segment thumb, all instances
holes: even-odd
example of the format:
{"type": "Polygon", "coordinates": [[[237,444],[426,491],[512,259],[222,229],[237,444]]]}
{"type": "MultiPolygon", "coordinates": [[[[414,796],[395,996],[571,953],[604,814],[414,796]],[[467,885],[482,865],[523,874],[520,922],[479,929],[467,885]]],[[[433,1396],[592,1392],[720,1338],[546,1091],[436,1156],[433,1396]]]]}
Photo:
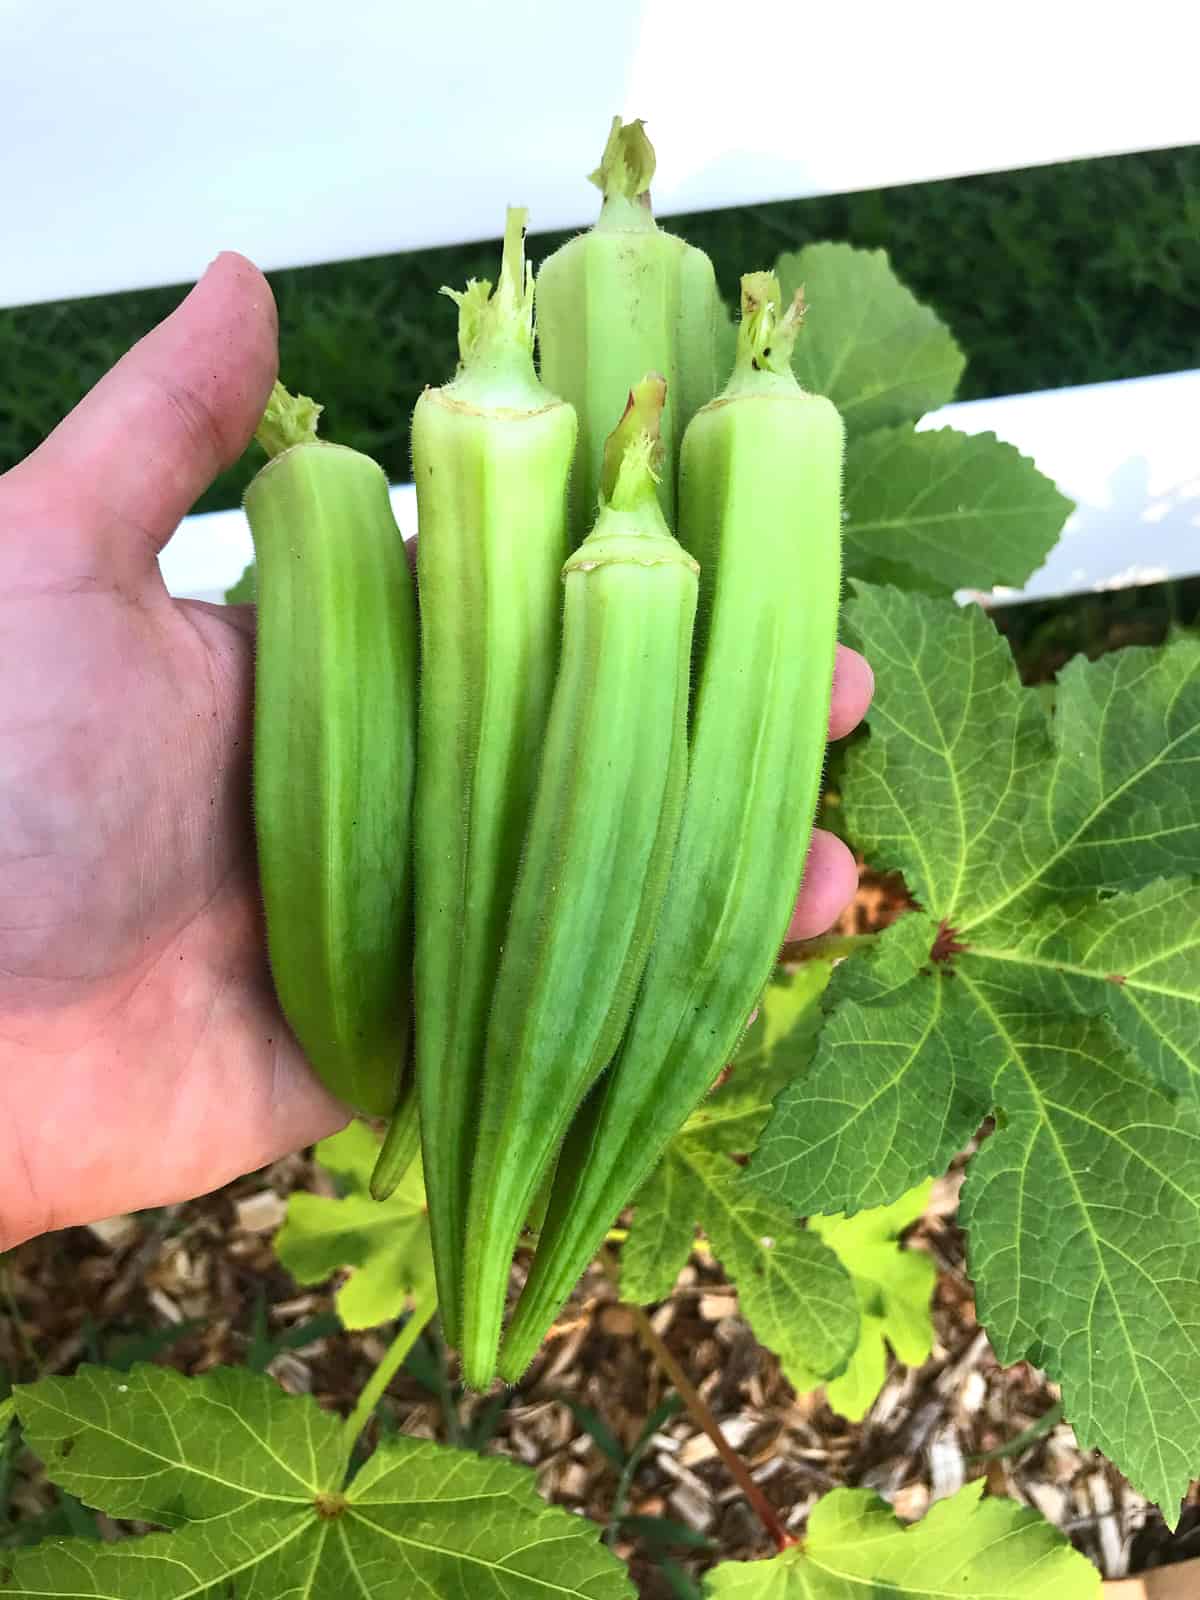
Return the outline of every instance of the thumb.
{"type": "Polygon", "coordinates": [[[227,251],[218,256],[180,305],[122,358],[28,458],[0,480],[0,508],[39,528],[40,554],[58,568],[80,566],[97,577],[147,574],[180,520],[220,471],[238,458],[259,421],[277,370],[277,321],[273,295],[263,275],[247,258],[227,251]]]}

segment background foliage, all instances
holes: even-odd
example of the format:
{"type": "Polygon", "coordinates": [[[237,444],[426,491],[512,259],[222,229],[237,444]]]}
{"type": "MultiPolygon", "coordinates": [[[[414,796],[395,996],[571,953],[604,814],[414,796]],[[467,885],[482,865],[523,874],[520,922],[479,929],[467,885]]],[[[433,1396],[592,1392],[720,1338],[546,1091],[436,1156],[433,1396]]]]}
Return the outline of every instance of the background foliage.
{"type": "MultiPolygon", "coordinates": [[[[684,215],[667,224],[710,253],[724,294],[733,302],[740,272],[818,238],[887,250],[896,275],[946,322],[970,360],[957,398],[965,399],[1151,374],[1200,365],[1200,147],[1185,147],[920,185],[684,215]]],[[[409,478],[408,417],[422,384],[449,376],[455,363],[455,317],[436,289],[493,271],[499,244],[492,239],[476,244],[270,274],[280,309],[283,371],[290,386],[319,394],[338,440],[378,456],[395,482],[409,478]]],[[[177,303],[183,290],[171,288],[0,311],[0,472],[25,455],[108,367],[177,303]]],[[[236,503],[254,465],[246,461],[222,476],[197,506],[208,511],[236,503]]],[[[535,263],[567,236],[535,233],[529,242],[535,263]]]]}

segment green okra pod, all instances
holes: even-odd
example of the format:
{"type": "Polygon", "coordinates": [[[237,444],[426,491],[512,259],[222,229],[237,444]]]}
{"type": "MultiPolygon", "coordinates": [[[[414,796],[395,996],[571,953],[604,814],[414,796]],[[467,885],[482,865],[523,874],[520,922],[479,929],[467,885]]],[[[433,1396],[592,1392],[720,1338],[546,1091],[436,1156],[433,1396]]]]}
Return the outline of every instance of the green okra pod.
{"type": "Polygon", "coordinates": [[[453,382],[421,394],[412,423],[413,466],[419,514],[418,555],[422,658],[415,821],[416,949],[416,1053],[423,1157],[441,1315],[448,1340],[458,1343],[467,1203],[489,1011],[553,687],[560,629],[560,570],[567,553],[567,490],[576,432],[574,411],[539,382],[533,366],[533,282],[523,251],[524,211],[509,210],[499,284],[473,283],[458,296],[461,365],[453,382]]]}
{"type": "Polygon", "coordinates": [[[725,374],[718,371],[721,330],[726,317],[707,254],[655,224],[648,191],[655,169],[655,154],[640,119],[627,124],[615,117],[600,165],[590,178],[604,196],[597,224],[557,249],[542,264],[537,274],[539,367],[544,381],[575,406],[580,423],[571,494],[572,538],[577,544],[592,526],[601,479],[606,440],[632,382],[645,372],[656,371],[666,377],[666,401],[660,428],[663,448],[658,494],[669,524],[674,525],[678,447],[689,419],[717,391],[725,374]]]}
{"type": "Polygon", "coordinates": [[[413,582],[382,469],[366,455],[316,438],[318,406],[276,384],[257,436],[272,458],[249,485],[244,502],[256,550],[257,617],[253,778],[254,815],[271,969],[281,1007],[307,1057],[330,1090],[362,1112],[390,1115],[401,1097],[411,1016],[412,899],[410,834],[416,735],[417,622],[413,582]]]}
{"type": "Polygon", "coordinates": [[[842,422],[829,400],[800,390],[789,365],[802,307],[781,311],[779,283],[767,273],[745,277],[736,369],[723,394],[696,414],[683,441],[680,475],[680,537],[701,566],[696,688],[692,714],[688,787],[669,887],[645,974],[619,1054],[567,1134],[532,1268],[505,1340],[499,1370],[510,1381],[519,1376],[619,1210],[636,1192],[732,1054],[776,962],[801,880],[823,772],[840,594],[842,422]]]}
{"type": "Polygon", "coordinates": [[[630,394],[627,412],[610,440],[599,514],[593,530],[566,564],[562,651],[528,829],[492,1003],[480,1117],[468,1211],[462,1355],[467,1382],[484,1388],[494,1374],[513,1248],[573,1111],[614,1052],[629,1014],[665,892],[685,788],[690,651],[697,593],[696,565],[669,532],[658,503],[654,470],[665,383],[652,374],[630,394]]]}

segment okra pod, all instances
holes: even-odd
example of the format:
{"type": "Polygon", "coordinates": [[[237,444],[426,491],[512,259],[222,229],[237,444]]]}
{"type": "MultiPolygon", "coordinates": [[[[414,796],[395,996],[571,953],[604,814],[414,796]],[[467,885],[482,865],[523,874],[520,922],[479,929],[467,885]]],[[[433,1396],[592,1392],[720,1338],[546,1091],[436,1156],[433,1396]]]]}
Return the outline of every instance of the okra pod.
{"type": "Polygon", "coordinates": [[[657,500],[654,469],[665,382],[652,374],[631,393],[625,415],[609,441],[599,514],[593,530],[566,564],[562,650],[534,800],[493,999],[468,1214],[462,1355],[467,1383],[484,1388],[494,1376],[511,1256],[540,1184],[579,1101],[612,1056],[626,1023],[665,892],[684,796],[691,638],[697,597],[696,566],[668,530],[657,500]]]}
{"type": "Polygon", "coordinates": [[[655,154],[640,119],[627,124],[615,117],[600,165],[590,179],[604,194],[599,218],[591,230],[569,241],[543,261],[537,275],[539,368],[544,382],[574,405],[580,423],[571,494],[572,537],[576,543],[587,534],[595,515],[607,436],[623,405],[631,382],[650,370],[666,377],[666,403],[661,425],[663,453],[658,496],[669,525],[674,525],[677,449],[691,415],[716,393],[725,374],[718,374],[720,324],[724,314],[710,260],[704,252],[656,225],[648,192],[655,168],[655,154]]]}
{"type": "Polygon", "coordinates": [[[423,1159],[442,1322],[449,1342],[458,1343],[467,1199],[481,1087],[487,1021],[553,687],[560,628],[560,571],[567,554],[566,494],[576,434],[574,411],[539,382],[533,366],[533,282],[523,248],[524,210],[511,209],[498,285],[473,281],[458,301],[460,362],[456,379],[419,397],[412,423],[413,465],[418,507],[418,573],[422,652],[415,817],[416,1045],[423,1159]]]}
{"type": "Polygon", "coordinates": [[[256,550],[257,621],[253,769],[253,806],[271,972],[282,1009],[308,1059],[331,1091],[362,1112],[389,1115],[397,1106],[404,1074],[411,1009],[412,899],[410,826],[414,778],[418,633],[413,582],[382,469],[366,455],[316,438],[319,405],[276,384],[257,436],[272,458],[249,485],[244,502],[256,550]]]}
{"type": "Polygon", "coordinates": [[[620,1051],[568,1133],[531,1271],[505,1340],[499,1370],[510,1381],[519,1376],[622,1205],[634,1195],[729,1058],[771,974],[798,892],[818,799],[826,741],[840,590],[840,497],[844,427],[831,402],[800,390],[789,361],[802,313],[798,303],[781,313],[779,283],[767,273],[743,278],[743,312],[734,374],[722,395],[696,413],[682,444],[679,537],[701,565],[696,677],[687,795],[668,891],[638,997],[620,1051]]]}

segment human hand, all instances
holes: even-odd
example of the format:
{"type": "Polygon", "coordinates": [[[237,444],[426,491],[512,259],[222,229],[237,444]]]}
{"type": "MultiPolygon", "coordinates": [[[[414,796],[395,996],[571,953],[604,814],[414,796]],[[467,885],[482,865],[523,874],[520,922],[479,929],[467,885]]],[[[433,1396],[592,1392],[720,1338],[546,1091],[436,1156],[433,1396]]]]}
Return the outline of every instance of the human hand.
{"type": "Polygon", "coordinates": [[[350,1115],[311,1074],[277,1010],[266,963],[250,814],[253,613],[170,598],[155,557],[196,498],[248,443],[275,376],[277,333],[272,292],[248,260],[229,254],[219,257],[181,306],[122,359],[31,457],[0,478],[0,1034],[0,1249],[43,1230],[198,1195],[338,1128],[350,1115]]]}
{"type": "MultiPolygon", "coordinates": [[[[196,1196],[337,1129],[350,1115],[310,1073],[276,1006],[267,967],[250,814],[253,619],[250,611],[170,598],[155,557],[212,477],[239,456],[257,424],[277,368],[275,308],[267,282],[244,257],[221,255],[177,311],[136,346],[27,460],[0,478],[0,978],[0,1250],[42,1231],[196,1196]]],[[[829,928],[855,890],[855,862],[839,839],[817,830],[788,938],[806,938],[829,928]]],[[[873,683],[864,658],[839,647],[830,723],[831,738],[847,734],[865,713],[873,683]]]]}

